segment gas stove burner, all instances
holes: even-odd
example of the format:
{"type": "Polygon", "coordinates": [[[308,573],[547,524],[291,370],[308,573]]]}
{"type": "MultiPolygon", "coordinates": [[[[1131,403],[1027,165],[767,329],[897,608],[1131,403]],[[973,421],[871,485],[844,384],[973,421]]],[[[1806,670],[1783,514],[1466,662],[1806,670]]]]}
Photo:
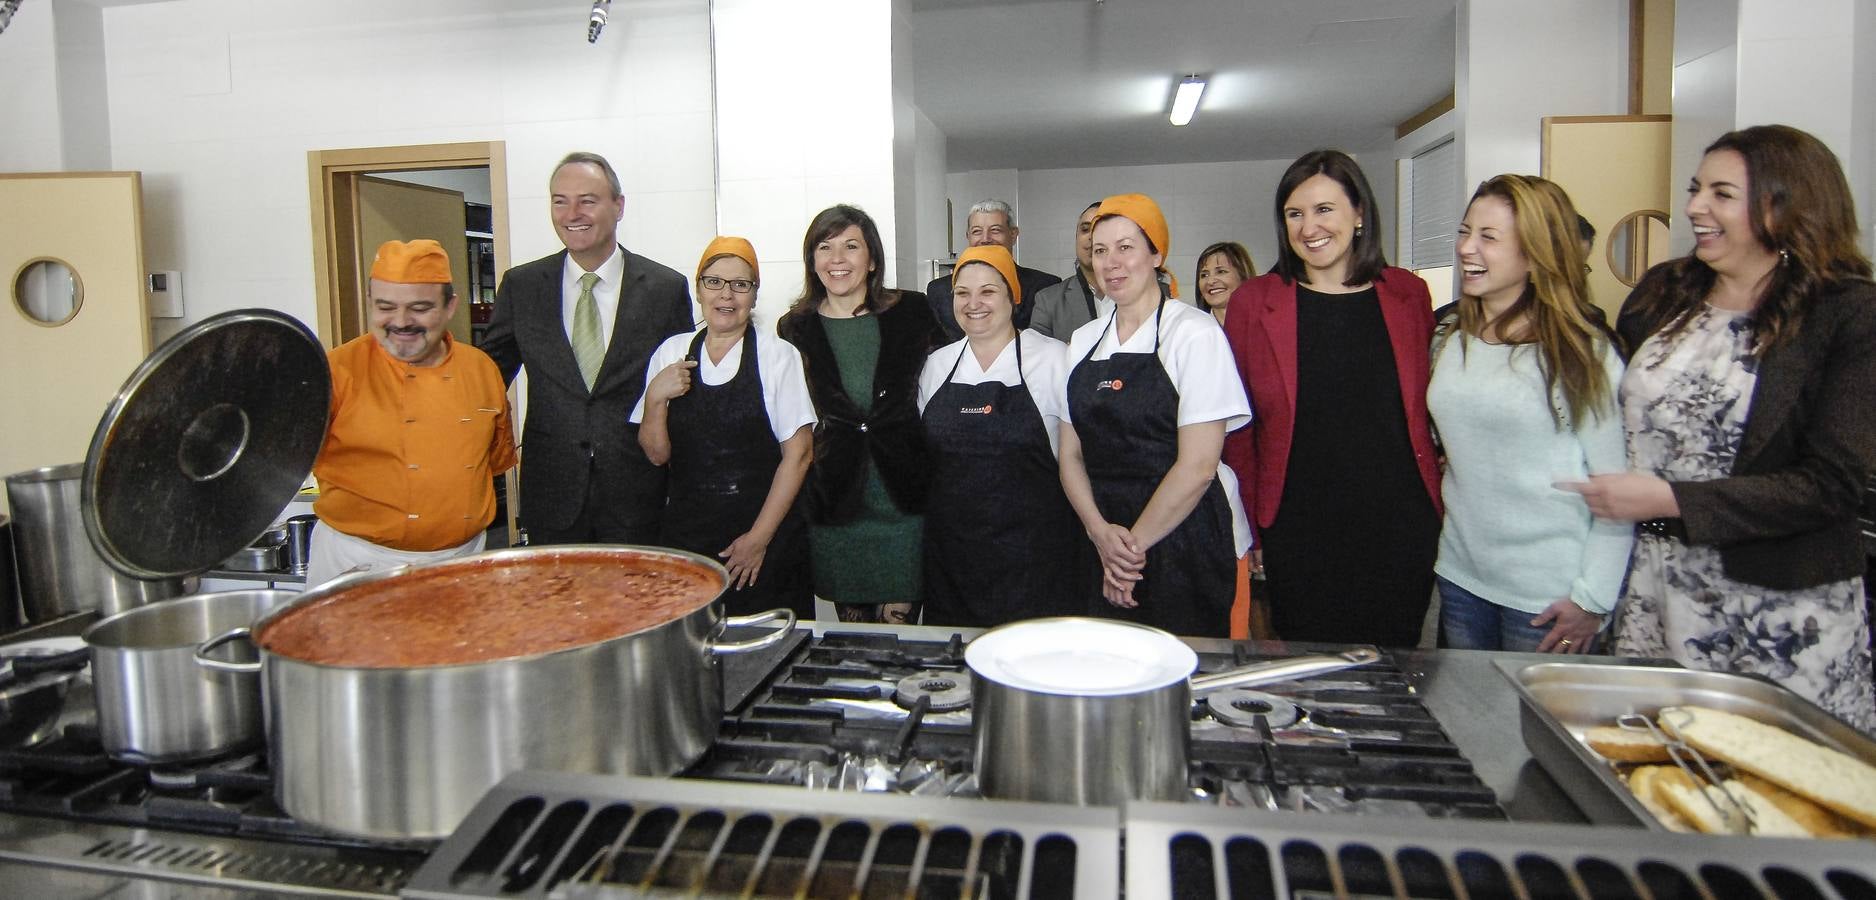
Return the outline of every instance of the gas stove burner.
{"type": "Polygon", "coordinates": [[[200,785],[199,770],[186,768],[152,768],[147,771],[148,782],[153,789],[179,791],[193,789],[200,785]]]}
{"type": "Polygon", "coordinates": [[[894,695],[895,702],[909,710],[922,698],[929,698],[929,710],[933,712],[947,712],[967,708],[970,703],[969,683],[954,672],[924,671],[906,677],[898,681],[894,695]]]}
{"type": "Polygon", "coordinates": [[[1273,730],[1294,725],[1302,716],[1299,707],[1290,701],[1269,693],[1245,689],[1229,689],[1215,692],[1207,697],[1205,701],[1214,719],[1228,725],[1240,727],[1256,727],[1256,719],[1261,716],[1273,730]]]}

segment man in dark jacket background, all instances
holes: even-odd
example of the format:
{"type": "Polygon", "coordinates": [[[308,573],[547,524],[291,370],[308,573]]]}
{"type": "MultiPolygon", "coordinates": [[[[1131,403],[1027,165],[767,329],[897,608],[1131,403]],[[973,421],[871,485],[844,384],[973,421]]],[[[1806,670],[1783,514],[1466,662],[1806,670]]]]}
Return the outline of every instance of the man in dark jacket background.
{"type": "MultiPolygon", "coordinates": [[[[993,244],[1013,250],[1019,233],[1012,209],[1004,200],[986,199],[973,204],[968,213],[966,225],[968,245],[972,247],[993,244]]],[[[956,320],[953,304],[951,276],[947,274],[930,282],[926,289],[926,295],[935,318],[949,341],[961,340],[965,335],[956,320]]],[[[1018,265],[1017,269],[1023,296],[1033,297],[1044,288],[1062,281],[1052,274],[1018,265]]],[[[1018,330],[1027,327],[1033,304],[1018,304],[1014,311],[1013,322],[1018,330]]]]}

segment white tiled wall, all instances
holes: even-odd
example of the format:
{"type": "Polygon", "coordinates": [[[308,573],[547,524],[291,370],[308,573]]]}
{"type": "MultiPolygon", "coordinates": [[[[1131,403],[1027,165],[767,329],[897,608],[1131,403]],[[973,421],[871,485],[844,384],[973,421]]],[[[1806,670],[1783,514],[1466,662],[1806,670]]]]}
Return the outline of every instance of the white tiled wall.
{"type": "Polygon", "coordinates": [[[189,287],[185,322],[235,307],[268,306],[314,321],[307,153],[313,150],[494,139],[506,143],[512,260],[520,263],[559,249],[547,213],[546,184],[553,161],[575,148],[603,153],[620,172],[627,197],[622,239],[630,248],[687,272],[715,230],[707,2],[703,0],[618,0],[598,44],[586,43],[584,7],[545,0],[410,0],[396,4],[350,0],[295,5],[224,0],[174,0],[104,9],[112,167],[144,172],[146,260],[150,268],[183,270],[189,287]]]}
{"type": "Polygon", "coordinates": [[[0,91],[0,122],[6,122],[6,137],[0,140],[0,172],[56,171],[62,168],[57,62],[53,6],[49,3],[24,4],[16,13],[5,32],[0,34],[0,83],[12,88],[0,91]]]}
{"type": "Polygon", "coordinates": [[[897,285],[891,46],[892,7],[876,0],[717,0],[715,7],[716,82],[722,137],[719,143],[719,221],[724,231],[749,237],[758,252],[763,273],[757,319],[769,327],[800,292],[804,270],[801,252],[804,231],[815,213],[835,203],[850,203],[865,209],[877,222],[886,250],[887,285],[897,285]]]}

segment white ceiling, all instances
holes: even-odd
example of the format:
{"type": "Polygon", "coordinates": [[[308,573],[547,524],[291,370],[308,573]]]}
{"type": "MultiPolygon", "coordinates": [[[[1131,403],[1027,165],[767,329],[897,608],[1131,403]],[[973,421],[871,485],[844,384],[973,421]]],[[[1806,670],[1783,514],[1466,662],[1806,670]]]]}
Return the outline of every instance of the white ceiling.
{"type": "Polygon", "coordinates": [[[1453,90],[1455,41],[1455,0],[912,0],[913,101],[947,136],[947,168],[952,172],[996,168],[1046,168],[1290,158],[1322,145],[1368,151],[1391,143],[1395,126],[1453,90]],[[1206,74],[1210,82],[1193,123],[1176,129],[1166,121],[1172,95],[1180,76],[1206,74]]]}

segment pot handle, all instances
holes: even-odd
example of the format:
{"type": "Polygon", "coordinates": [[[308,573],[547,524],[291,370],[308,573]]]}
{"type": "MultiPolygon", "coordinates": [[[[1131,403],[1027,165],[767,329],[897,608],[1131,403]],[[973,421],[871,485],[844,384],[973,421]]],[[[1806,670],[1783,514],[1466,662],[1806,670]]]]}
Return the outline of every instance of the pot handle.
{"type": "Polygon", "coordinates": [[[790,609],[779,608],[748,616],[728,617],[723,621],[726,626],[752,626],[780,619],[785,621],[781,627],[761,637],[745,641],[725,643],[720,643],[713,640],[710,645],[710,653],[718,655],[730,655],[751,652],[773,646],[784,640],[792,633],[797,621],[796,614],[790,609]]]}
{"type": "Polygon", "coordinates": [[[1254,664],[1217,673],[1192,678],[1190,683],[1193,696],[1224,689],[1255,686],[1348,669],[1378,661],[1382,655],[1374,647],[1358,647],[1341,653],[1305,656],[1254,664]]]}
{"type": "Polygon", "coordinates": [[[222,645],[238,640],[251,640],[251,629],[245,626],[236,628],[203,642],[196,647],[194,654],[195,662],[200,667],[217,671],[243,674],[260,672],[261,662],[233,662],[211,658],[207,654],[222,645]]]}

